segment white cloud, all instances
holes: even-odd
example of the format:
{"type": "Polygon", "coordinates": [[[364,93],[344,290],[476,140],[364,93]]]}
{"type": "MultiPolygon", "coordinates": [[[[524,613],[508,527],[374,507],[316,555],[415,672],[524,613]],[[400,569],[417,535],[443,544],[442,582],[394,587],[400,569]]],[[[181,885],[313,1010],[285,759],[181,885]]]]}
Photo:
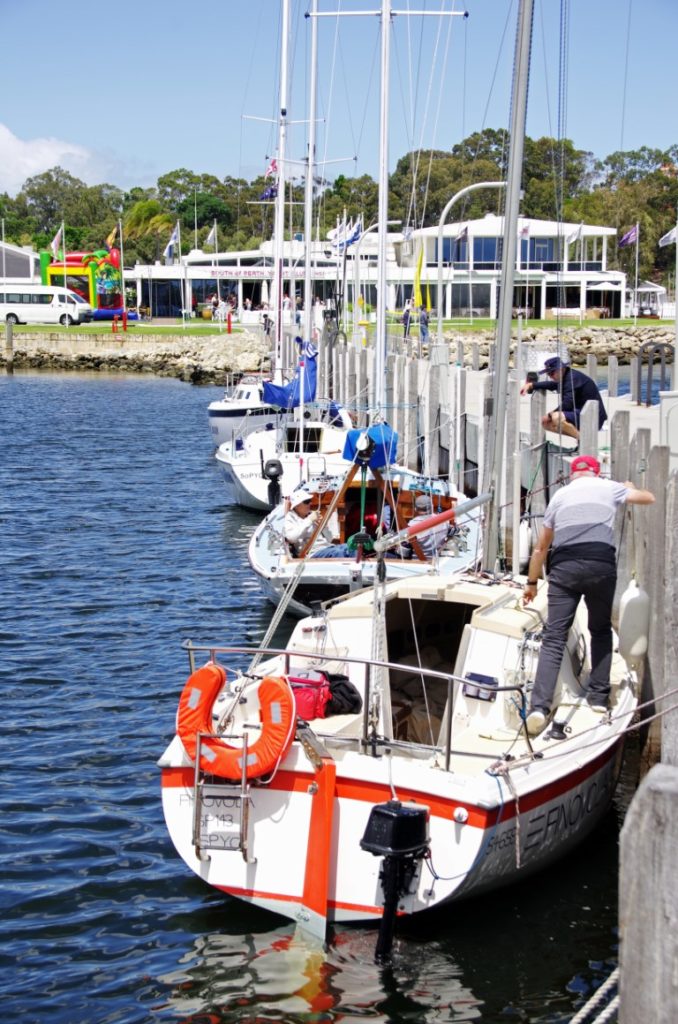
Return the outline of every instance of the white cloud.
{"type": "Polygon", "coordinates": [[[0,123],[0,152],[2,156],[0,163],[0,191],[15,195],[29,177],[42,173],[56,166],[60,166],[89,185],[108,183],[124,187],[154,183],[156,175],[152,168],[135,160],[130,164],[123,162],[114,154],[102,154],[78,144],[54,138],[19,139],[5,125],[0,123]]]}

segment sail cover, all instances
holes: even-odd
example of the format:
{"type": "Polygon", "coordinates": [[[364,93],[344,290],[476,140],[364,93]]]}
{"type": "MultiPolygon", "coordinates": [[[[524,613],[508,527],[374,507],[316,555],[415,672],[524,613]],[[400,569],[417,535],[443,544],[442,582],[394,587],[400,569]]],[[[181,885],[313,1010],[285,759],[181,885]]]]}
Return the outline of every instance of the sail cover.
{"type": "Polygon", "coordinates": [[[301,347],[299,363],[295,371],[293,379],[285,385],[275,385],[270,382],[263,382],[263,399],[266,403],[285,409],[292,409],[298,407],[301,403],[301,369],[304,368],[304,386],[303,401],[306,403],[315,401],[317,380],[317,357],[318,351],[311,342],[306,342],[301,347]]]}
{"type": "Polygon", "coordinates": [[[371,426],[366,430],[354,429],[348,431],[343,453],[343,458],[350,461],[354,461],[361,450],[359,443],[360,439],[366,434],[375,446],[368,463],[369,468],[380,469],[395,462],[398,442],[398,434],[387,423],[379,423],[371,426]]]}

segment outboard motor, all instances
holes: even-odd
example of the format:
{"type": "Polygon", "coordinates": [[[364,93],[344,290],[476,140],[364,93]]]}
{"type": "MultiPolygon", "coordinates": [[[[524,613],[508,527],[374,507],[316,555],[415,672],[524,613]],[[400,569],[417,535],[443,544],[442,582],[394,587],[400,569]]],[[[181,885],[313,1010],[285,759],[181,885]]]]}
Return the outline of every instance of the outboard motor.
{"type": "Polygon", "coordinates": [[[407,893],[415,873],[418,862],[424,857],[430,842],[428,830],[429,808],[425,805],[391,800],[373,807],[360,845],[362,849],[384,858],[380,873],[384,902],[384,906],[375,953],[375,962],[383,962],[388,958],[392,945],[396,913],[399,900],[407,893]]]}
{"type": "Polygon", "coordinates": [[[269,480],[267,492],[268,500],[270,507],[273,508],[279,503],[281,495],[281,489],[280,480],[283,474],[283,467],[279,459],[270,459],[265,462],[262,470],[263,476],[269,480]]]}

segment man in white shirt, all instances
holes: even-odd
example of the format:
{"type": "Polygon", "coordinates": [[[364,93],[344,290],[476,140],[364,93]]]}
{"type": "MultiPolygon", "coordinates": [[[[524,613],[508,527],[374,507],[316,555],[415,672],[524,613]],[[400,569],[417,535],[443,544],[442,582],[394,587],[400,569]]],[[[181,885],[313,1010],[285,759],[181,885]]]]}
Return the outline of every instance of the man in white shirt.
{"type": "Polygon", "coordinates": [[[586,602],[591,643],[591,670],[588,684],[587,701],[594,710],[606,711],[609,696],[612,649],[611,611],[617,576],[613,529],[617,508],[623,504],[651,504],[656,500],[650,491],[635,488],[631,482],[622,483],[600,478],[600,464],[593,456],[576,456],[571,463],[571,482],[557,492],[547,507],[540,536],[531,556],[523,598],[526,605],[533,601],[549,548],[551,553],[548,575],[548,611],[526,725],[530,735],[536,735],[544,729],[548,721],[565,645],[581,598],[586,602]]]}

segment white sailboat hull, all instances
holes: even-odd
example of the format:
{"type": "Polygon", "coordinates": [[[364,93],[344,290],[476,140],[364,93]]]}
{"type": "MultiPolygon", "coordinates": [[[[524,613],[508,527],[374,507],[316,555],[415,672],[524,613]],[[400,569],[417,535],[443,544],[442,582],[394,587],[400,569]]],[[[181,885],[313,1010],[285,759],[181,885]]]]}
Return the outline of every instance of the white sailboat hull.
{"type": "MultiPolygon", "coordinates": [[[[519,589],[511,584],[435,577],[386,583],[382,603],[367,589],[296,625],[286,652],[258,666],[256,675],[303,676],[327,663],[327,672],[345,673],[363,698],[362,712],[312,720],[312,733],[303,725],[270,779],[251,779],[246,787],[198,773],[203,788],[196,788],[196,770],[178,734],[161,758],[163,807],[171,839],[188,867],[209,884],[236,897],[300,921],[361,921],[381,918],[384,900],[380,875],[382,859],[360,847],[372,808],[394,800],[428,808],[429,853],[416,863],[398,910],[409,915],[509,884],[554,862],[588,835],[608,809],[619,772],[625,733],[636,709],[635,680],[617,653],[613,656],[611,713],[604,716],[588,707],[582,682],[586,678],[588,641],[583,613],[575,620],[555,695],[555,726],[529,741],[520,712],[532,685],[538,652],[538,632],[545,613],[545,584],[530,608],[521,607],[519,589]],[[243,794],[249,798],[249,820],[242,825],[243,794]],[[391,650],[400,654],[398,665],[387,663],[391,650]]],[[[219,701],[238,699],[228,687],[219,701]]]]}

